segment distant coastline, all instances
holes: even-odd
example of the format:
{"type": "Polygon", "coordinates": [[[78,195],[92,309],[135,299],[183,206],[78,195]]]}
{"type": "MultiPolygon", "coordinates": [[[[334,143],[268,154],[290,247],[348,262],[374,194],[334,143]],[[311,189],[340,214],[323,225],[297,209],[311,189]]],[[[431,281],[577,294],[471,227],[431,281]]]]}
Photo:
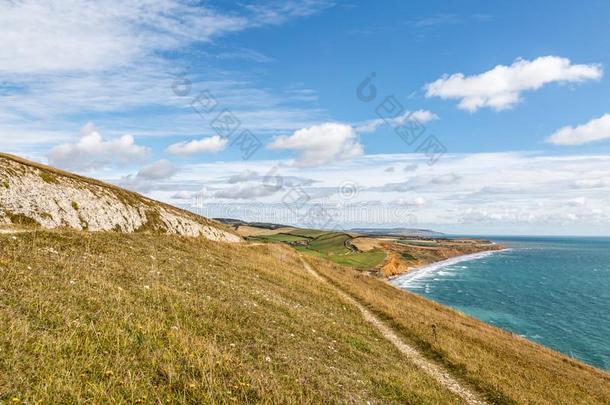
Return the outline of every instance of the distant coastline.
{"type": "MultiPolygon", "coordinates": [[[[388,278],[391,284],[399,288],[407,288],[412,281],[418,280],[424,277],[430,273],[441,268],[463,262],[481,259],[500,252],[510,251],[510,248],[501,248],[503,249],[491,250],[462,255],[416,267],[405,273],[394,276],[388,278]]],[[[493,243],[497,245],[494,241],[493,243]]]]}

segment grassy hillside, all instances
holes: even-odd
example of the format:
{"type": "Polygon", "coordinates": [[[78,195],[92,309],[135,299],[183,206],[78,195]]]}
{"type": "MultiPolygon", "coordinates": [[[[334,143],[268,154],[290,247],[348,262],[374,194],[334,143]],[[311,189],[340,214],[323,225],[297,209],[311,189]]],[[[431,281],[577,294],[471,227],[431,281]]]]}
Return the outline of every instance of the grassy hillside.
{"type": "Polygon", "coordinates": [[[340,232],[283,227],[274,229],[239,226],[237,232],[251,241],[262,242],[281,242],[293,245],[298,251],[311,256],[325,258],[335,263],[374,273],[384,277],[389,277],[404,273],[416,268],[452,257],[489,250],[495,250],[503,247],[483,240],[468,240],[438,239],[426,240],[387,236],[378,236],[374,237],[340,232]]]}
{"type": "Polygon", "coordinates": [[[358,311],[304,271],[295,250],[283,245],[254,246],[232,245],[197,239],[161,235],[41,231],[0,236],[0,402],[15,400],[31,403],[113,402],[253,403],[459,403],[458,399],[404,360],[398,351],[365,322],[358,311]]]}
{"type": "Polygon", "coordinates": [[[312,256],[325,258],[335,263],[350,266],[358,269],[367,270],[373,269],[381,265],[386,258],[386,253],[380,249],[375,249],[365,252],[357,251],[359,250],[350,244],[355,239],[350,235],[345,233],[307,229],[295,229],[287,232],[279,229],[274,232],[255,233],[248,230],[252,236],[248,236],[247,239],[257,242],[281,242],[295,245],[295,248],[300,252],[312,256]]]}
{"type": "Polygon", "coordinates": [[[346,267],[337,266],[324,260],[307,258],[323,276],[361,302],[401,333],[402,337],[430,358],[442,364],[455,375],[472,385],[492,403],[547,404],[610,404],[610,374],[569,358],[532,342],[478,321],[413,294],[399,290],[377,278],[367,276],[346,267]]]}
{"type": "MultiPolygon", "coordinates": [[[[415,367],[362,318],[361,314],[329,287],[304,271],[296,250],[281,244],[238,245],[165,235],[90,233],[71,231],[37,231],[12,235],[0,233],[0,271],[2,278],[0,301],[0,401],[16,400],[32,403],[82,402],[293,403],[460,403],[459,399],[415,367]]],[[[607,403],[610,399],[610,375],[396,288],[376,278],[309,256],[307,260],[325,277],[371,309],[427,357],[445,366],[453,375],[493,403],[546,403],[550,404],[607,403]]]]}

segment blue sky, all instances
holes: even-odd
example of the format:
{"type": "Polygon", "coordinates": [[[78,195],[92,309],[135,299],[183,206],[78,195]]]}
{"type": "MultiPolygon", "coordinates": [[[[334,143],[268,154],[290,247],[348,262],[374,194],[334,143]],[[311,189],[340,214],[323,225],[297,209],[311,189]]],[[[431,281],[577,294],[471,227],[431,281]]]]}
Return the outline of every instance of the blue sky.
{"type": "Polygon", "coordinates": [[[233,216],[311,226],[386,226],[429,227],[443,231],[466,233],[578,234],[608,235],[610,224],[610,83],[605,72],[610,64],[610,4],[604,1],[570,2],[488,2],[361,2],[351,1],[205,2],[166,0],[92,2],[73,0],[52,6],[29,1],[0,2],[0,34],[7,44],[0,52],[0,149],[115,183],[168,202],[212,216],[233,216]],[[241,124],[234,134],[220,133],[211,122],[226,108],[241,124]],[[386,123],[379,120],[376,109],[390,95],[405,109],[386,123]],[[261,146],[247,160],[234,140],[247,128],[261,146]],[[213,112],[201,115],[192,110],[193,99],[202,94],[212,95],[217,104],[213,112]],[[357,87],[373,73],[377,97],[369,102],[357,98],[357,87]],[[446,152],[431,159],[417,147],[432,134],[446,152]],[[395,132],[396,127],[415,125],[424,134],[409,146],[395,132]]]}

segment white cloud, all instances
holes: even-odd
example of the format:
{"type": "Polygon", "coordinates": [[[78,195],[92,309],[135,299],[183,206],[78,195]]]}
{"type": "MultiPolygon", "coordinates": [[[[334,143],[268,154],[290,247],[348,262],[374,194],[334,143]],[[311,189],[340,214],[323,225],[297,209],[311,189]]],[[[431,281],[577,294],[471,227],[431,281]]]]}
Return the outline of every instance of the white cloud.
{"type": "Polygon", "coordinates": [[[610,139],[610,114],[604,114],[602,117],[594,119],[585,124],[574,127],[570,126],[566,126],[558,130],[549,137],[547,138],[547,142],[558,145],[577,145],[609,139],[610,139]]]}
{"type": "Polygon", "coordinates": [[[587,203],[587,198],[583,197],[577,197],[568,201],[568,205],[576,207],[582,207],[586,205],[587,203]]]}
{"type": "Polygon", "coordinates": [[[174,144],[168,147],[168,152],[175,155],[187,156],[191,155],[207,153],[216,153],[224,150],[228,142],[228,140],[216,135],[214,136],[188,142],[182,142],[174,144]]]}
{"type": "Polygon", "coordinates": [[[442,175],[433,179],[432,179],[430,183],[440,185],[446,185],[453,184],[460,180],[462,178],[461,177],[454,173],[449,173],[442,175]]]}
{"type": "Polygon", "coordinates": [[[128,189],[140,192],[149,192],[157,188],[161,185],[159,182],[167,180],[174,176],[179,170],[170,162],[166,160],[160,160],[151,164],[143,166],[136,175],[131,174],[123,177],[118,181],[119,185],[128,189]]]}
{"type": "MultiPolygon", "coordinates": [[[[213,41],[226,34],[267,25],[276,25],[293,19],[312,15],[332,4],[322,1],[285,1],[253,7],[242,5],[227,7],[188,0],[109,0],[105,1],[73,0],[54,2],[0,0],[0,37],[7,44],[0,53],[0,104],[4,105],[0,117],[0,134],[22,133],[35,121],[45,122],[44,130],[38,131],[36,144],[55,143],[58,136],[48,134],[51,130],[60,134],[70,133],[72,114],[121,111],[121,116],[107,115],[105,125],[112,126],[119,120],[138,127],[129,133],[154,133],[203,136],[200,117],[185,119],[183,113],[191,98],[174,96],[171,86],[175,73],[183,70],[193,56],[191,47],[197,46],[197,58],[205,56],[213,41]],[[133,120],[129,115],[133,108],[142,109],[155,106],[155,116],[145,122],[133,120]],[[206,45],[199,53],[201,42],[206,45]]],[[[253,130],[263,125],[266,130],[294,130],[318,121],[320,112],[304,107],[286,106],[291,101],[256,88],[256,84],[234,72],[231,80],[227,80],[225,71],[213,75],[205,62],[200,66],[206,66],[205,77],[199,69],[187,73],[193,82],[193,92],[207,87],[227,107],[239,114],[243,123],[253,130]]],[[[252,57],[257,51],[237,48],[234,56],[252,57]]]]}
{"type": "Polygon", "coordinates": [[[231,176],[227,181],[229,184],[233,184],[245,182],[258,179],[260,177],[258,173],[254,171],[249,170],[245,170],[245,171],[239,174],[231,176]]]}
{"type": "Polygon", "coordinates": [[[399,124],[403,124],[403,123],[413,119],[422,123],[426,123],[435,120],[439,119],[438,115],[430,111],[426,110],[417,110],[412,113],[408,116],[404,116],[399,124]]]}
{"type": "Polygon", "coordinates": [[[254,24],[281,24],[292,18],[308,17],[334,5],[334,1],[326,0],[291,0],[282,2],[269,2],[263,5],[257,5],[253,4],[245,7],[253,11],[254,16],[252,19],[254,24]]]}
{"type": "Polygon", "coordinates": [[[111,164],[126,164],[136,160],[144,158],[149,152],[148,148],[136,144],[132,135],[124,135],[118,138],[110,139],[104,139],[92,122],[82,127],[80,139],[75,143],[67,143],[56,146],[49,152],[48,157],[50,164],[60,167],[71,169],[81,169],[85,170],[99,168],[111,164]]]}
{"type": "MultiPolygon", "coordinates": [[[[157,185],[151,195],[155,199],[180,202],[172,196],[187,198],[180,201],[188,208],[188,198],[204,186],[207,190],[203,214],[210,216],[225,216],[267,220],[271,222],[299,224],[307,209],[297,215],[285,207],[284,201],[294,189],[293,182],[285,179],[308,178],[307,182],[298,182],[298,190],[310,198],[310,204],[321,203],[344,208],[332,211],[338,221],[349,220],[373,226],[393,227],[410,225],[457,233],[518,234],[609,234],[610,227],[610,181],[610,155],[569,155],[553,156],[529,152],[500,153],[449,154],[432,166],[427,165],[426,156],[417,154],[388,154],[363,156],[318,167],[297,167],[288,159],[277,161],[230,161],[187,164],[170,180],[157,185]],[[360,192],[348,201],[338,191],[346,181],[354,182],[360,192]],[[381,172],[383,168],[391,166],[399,168],[412,164],[418,164],[417,172],[381,172]],[[249,200],[256,199],[255,209],[249,200]],[[253,172],[259,173],[259,177],[249,176],[253,172]],[[244,179],[243,184],[230,182],[244,179]],[[275,181],[277,175],[285,182],[275,181]]],[[[349,226],[357,224],[340,222],[349,226]]]]}
{"type": "Polygon", "coordinates": [[[0,1],[0,37],[12,46],[6,46],[0,54],[0,72],[27,73],[103,70],[131,63],[153,56],[158,51],[181,49],[195,42],[206,42],[225,34],[265,25],[282,23],[290,19],[309,16],[329,6],[330,2],[314,1],[297,2],[289,1],[274,5],[244,6],[236,12],[223,12],[218,9],[187,0],[106,0],[102,2],[83,0],[69,0],[58,2],[43,2],[32,0],[0,1]]]}
{"type": "Polygon", "coordinates": [[[148,180],[158,180],[170,178],[178,172],[178,170],[170,161],[166,160],[160,160],[151,164],[143,166],[138,172],[137,177],[148,180]]]}
{"type": "Polygon", "coordinates": [[[361,133],[368,133],[375,132],[378,128],[386,123],[395,127],[403,125],[410,121],[422,124],[428,123],[428,122],[439,119],[438,115],[428,110],[418,110],[412,112],[408,111],[393,119],[385,120],[380,118],[367,121],[355,125],[356,132],[361,133]]]}
{"type": "Polygon", "coordinates": [[[401,205],[417,207],[421,207],[425,205],[426,205],[427,201],[426,199],[420,196],[414,196],[416,197],[408,198],[401,198],[395,201],[397,204],[401,205]]]}
{"type": "Polygon", "coordinates": [[[607,179],[580,179],[575,181],[571,184],[571,188],[578,189],[589,189],[602,188],[610,186],[610,179],[606,178],[607,179]]]}
{"type": "Polygon", "coordinates": [[[478,75],[466,76],[462,73],[457,73],[450,76],[445,76],[425,86],[427,97],[439,97],[443,99],[460,99],[459,108],[472,112],[485,107],[500,110],[510,108],[521,101],[521,93],[538,89],[546,84],[555,82],[568,83],[566,82],[577,83],[589,80],[599,80],[603,74],[602,67],[597,64],[572,64],[569,59],[555,56],[543,56],[533,60],[517,59],[511,66],[499,65],[488,71],[478,75]]]}
{"type": "Polygon", "coordinates": [[[103,70],[132,62],[137,59],[151,56],[155,51],[177,49],[196,41],[205,41],[222,34],[243,29],[251,25],[246,17],[224,15],[207,8],[194,6],[191,2],[176,0],[157,0],[139,1],[109,0],[102,2],[82,0],[71,0],[59,2],[42,2],[26,0],[17,2],[6,1],[0,2],[0,36],[12,46],[4,47],[0,57],[0,71],[15,73],[39,73],[43,72],[103,70]]]}
{"type": "Polygon", "coordinates": [[[273,141],[268,147],[276,150],[294,150],[300,154],[295,161],[295,166],[316,166],[349,159],[363,155],[363,148],[353,127],[349,125],[337,123],[325,123],[298,130],[292,136],[281,136],[275,137],[273,141]]]}
{"type": "Polygon", "coordinates": [[[248,200],[260,197],[266,197],[271,196],[280,191],[281,187],[277,185],[255,184],[257,185],[235,186],[229,187],[218,191],[214,193],[214,197],[220,199],[248,199],[248,200]]]}
{"type": "Polygon", "coordinates": [[[190,200],[196,197],[198,193],[181,190],[173,194],[170,198],[176,200],[190,200]]]}

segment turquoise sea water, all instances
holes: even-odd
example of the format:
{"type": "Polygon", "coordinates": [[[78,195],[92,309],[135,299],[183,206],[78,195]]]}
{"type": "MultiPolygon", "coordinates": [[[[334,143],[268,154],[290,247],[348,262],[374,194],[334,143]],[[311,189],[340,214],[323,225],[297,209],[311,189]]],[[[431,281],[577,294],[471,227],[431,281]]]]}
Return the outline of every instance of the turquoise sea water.
{"type": "Polygon", "coordinates": [[[610,369],[610,238],[590,238],[488,237],[493,240],[506,246],[509,250],[488,254],[473,255],[468,258],[454,259],[393,279],[395,285],[457,309],[481,320],[510,331],[601,368],[610,369]]]}

